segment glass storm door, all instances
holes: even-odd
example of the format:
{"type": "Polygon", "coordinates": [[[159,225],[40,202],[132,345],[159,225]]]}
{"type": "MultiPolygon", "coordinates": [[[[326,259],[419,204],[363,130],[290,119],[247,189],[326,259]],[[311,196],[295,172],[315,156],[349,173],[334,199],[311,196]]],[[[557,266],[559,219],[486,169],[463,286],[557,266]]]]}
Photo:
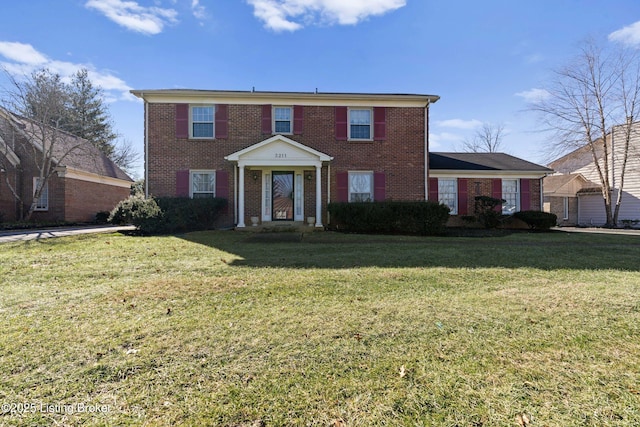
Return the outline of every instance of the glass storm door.
{"type": "Polygon", "coordinates": [[[272,202],[272,220],[294,220],[294,172],[278,172],[274,171],[272,174],[272,187],[273,191],[272,202]]]}

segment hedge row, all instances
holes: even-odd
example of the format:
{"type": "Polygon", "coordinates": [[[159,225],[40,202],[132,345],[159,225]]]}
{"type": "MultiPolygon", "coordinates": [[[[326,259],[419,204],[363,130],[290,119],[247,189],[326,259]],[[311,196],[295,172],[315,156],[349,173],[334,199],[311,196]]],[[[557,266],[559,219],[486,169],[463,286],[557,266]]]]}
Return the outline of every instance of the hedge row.
{"type": "Polygon", "coordinates": [[[164,197],[146,199],[140,196],[131,196],[118,204],[112,211],[108,221],[114,224],[126,224],[130,223],[136,226],[138,230],[146,234],[164,234],[209,229],[214,227],[215,222],[227,204],[227,200],[223,198],[201,198],[197,199],[164,197]]]}
{"type": "Polygon", "coordinates": [[[435,235],[444,233],[446,223],[449,217],[449,208],[445,205],[430,201],[411,202],[395,201],[387,201],[385,202],[333,203],[328,204],[328,210],[331,216],[331,227],[340,231],[363,233],[382,233],[428,235],[435,235]]]}

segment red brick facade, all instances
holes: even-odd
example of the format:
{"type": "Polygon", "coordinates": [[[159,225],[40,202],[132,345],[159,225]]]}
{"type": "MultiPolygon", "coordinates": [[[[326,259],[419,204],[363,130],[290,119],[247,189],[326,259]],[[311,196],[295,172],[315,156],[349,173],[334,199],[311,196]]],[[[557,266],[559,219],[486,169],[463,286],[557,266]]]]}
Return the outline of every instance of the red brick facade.
{"type": "MultiPolygon", "coordinates": [[[[287,138],[334,158],[322,166],[322,217],[326,216],[327,190],[327,175],[330,171],[329,197],[331,201],[336,201],[337,193],[336,177],[338,173],[350,171],[384,172],[384,199],[403,200],[425,200],[425,184],[426,106],[389,106],[384,107],[384,138],[370,141],[345,141],[336,138],[336,106],[340,105],[338,99],[335,105],[305,105],[296,107],[297,112],[302,111],[302,132],[298,134],[286,134],[287,138]]],[[[263,133],[263,104],[228,104],[228,137],[215,139],[177,138],[176,130],[176,102],[146,102],[145,106],[147,139],[146,171],[149,194],[157,196],[176,196],[177,172],[185,170],[204,170],[227,171],[229,179],[230,205],[237,190],[234,186],[235,164],[223,158],[272,137],[272,133],[263,133]]],[[[260,216],[262,207],[262,166],[245,170],[245,221],[252,216],[260,216]]],[[[306,167],[303,174],[304,186],[304,217],[315,216],[316,208],[316,170],[306,167]]],[[[233,209],[229,209],[227,223],[232,224],[233,209]]],[[[373,100],[371,104],[362,104],[363,109],[377,107],[373,100]]]]}

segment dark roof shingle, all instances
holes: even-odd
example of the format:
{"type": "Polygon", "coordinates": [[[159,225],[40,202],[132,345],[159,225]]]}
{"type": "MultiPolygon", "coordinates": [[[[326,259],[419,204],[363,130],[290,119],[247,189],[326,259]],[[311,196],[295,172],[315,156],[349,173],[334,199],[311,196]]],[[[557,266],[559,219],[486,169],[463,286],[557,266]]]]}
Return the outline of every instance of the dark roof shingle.
{"type": "Polygon", "coordinates": [[[434,170],[450,170],[473,171],[511,171],[534,172],[549,173],[553,172],[551,169],[504,153],[465,153],[467,152],[455,153],[431,152],[429,155],[429,169],[434,170]]]}

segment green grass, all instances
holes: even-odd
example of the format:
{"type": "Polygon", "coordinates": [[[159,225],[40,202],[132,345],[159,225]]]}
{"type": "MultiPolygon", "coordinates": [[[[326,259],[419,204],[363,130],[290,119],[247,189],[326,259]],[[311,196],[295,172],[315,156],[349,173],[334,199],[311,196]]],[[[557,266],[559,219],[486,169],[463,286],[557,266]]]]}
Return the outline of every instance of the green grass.
{"type": "Polygon", "coordinates": [[[517,233],[485,238],[463,237],[435,238],[347,235],[333,233],[256,235],[233,232],[200,232],[182,236],[145,238],[114,234],[55,239],[0,245],[0,404],[108,405],[107,413],[66,413],[62,411],[0,414],[0,425],[35,425],[406,426],[518,426],[524,413],[532,426],[638,426],[640,414],[640,237],[554,233],[517,233]]]}

